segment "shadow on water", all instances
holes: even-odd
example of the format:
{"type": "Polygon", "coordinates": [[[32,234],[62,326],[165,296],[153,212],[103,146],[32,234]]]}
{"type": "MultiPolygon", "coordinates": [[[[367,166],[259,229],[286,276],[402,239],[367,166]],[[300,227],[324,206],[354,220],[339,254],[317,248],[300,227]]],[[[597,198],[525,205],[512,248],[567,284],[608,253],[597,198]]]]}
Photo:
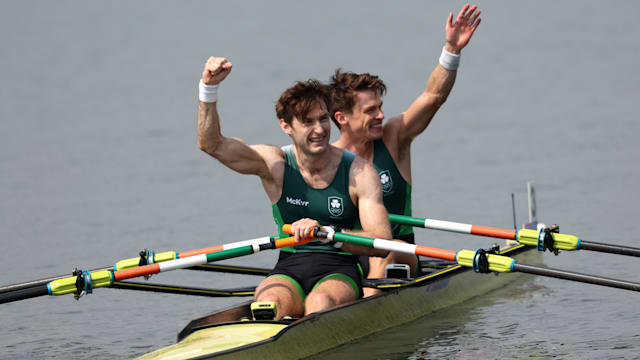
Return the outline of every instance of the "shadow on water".
{"type": "MultiPolygon", "coordinates": [[[[410,323],[377,333],[314,356],[309,359],[428,359],[456,358],[471,359],[483,359],[511,357],[545,357],[545,349],[532,343],[519,345],[512,354],[506,354],[510,351],[495,346],[499,340],[494,335],[486,333],[482,323],[488,318],[495,320],[500,319],[500,306],[511,306],[515,303],[529,302],[535,297],[552,292],[548,288],[535,282],[527,275],[503,288],[465,302],[425,316],[410,323]]],[[[506,321],[502,324],[491,326],[500,336],[513,337],[517,332],[518,323],[506,321]]]]}

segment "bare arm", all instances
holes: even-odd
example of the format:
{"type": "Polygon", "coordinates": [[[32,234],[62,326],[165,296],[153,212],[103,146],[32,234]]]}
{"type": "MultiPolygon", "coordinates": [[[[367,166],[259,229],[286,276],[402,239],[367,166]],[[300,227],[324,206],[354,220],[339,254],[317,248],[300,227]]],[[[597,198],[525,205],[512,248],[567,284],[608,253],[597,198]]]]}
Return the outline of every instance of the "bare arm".
{"type": "MultiPolygon", "coordinates": [[[[424,131],[438,110],[445,102],[455,82],[457,70],[448,70],[438,64],[429,77],[425,91],[412,103],[406,112],[389,121],[389,130],[396,135],[398,149],[409,146],[413,139],[424,131]]],[[[466,46],[480,23],[480,12],[475,5],[470,8],[468,4],[462,8],[457,17],[455,23],[452,22],[453,14],[449,14],[446,25],[446,37],[445,48],[449,53],[460,54],[461,50],[466,46]]]]}
{"type": "MultiPolygon", "coordinates": [[[[387,211],[383,203],[382,196],[382,189],[378,175],[372,164],[360,157],[356,157],[351,165],[350,178],[350,193],[352,189],[357,197],[357,203],[362,230],[348,232],[362,236],[384,239],[392,239],[392,234],[387,211]]],[[[387,256],[388,251],[370,248],[362,246],[345,243],[343,247],[346,250],[355,254],[382,257],[387,256]]]]}
{"type": "MultiPolygon", "coordinates": [[[[221,133],[219,116],[217,110],[217,102],[207,102],[199,101],[198,112],[198,144],[200,149],[215,158],[234,171],[244,174],[251,174],[259,176],[264,181],[272,178],[268,162],[273,161],[274,155],[277,159],[277,150],[267,146],[250,146],[240,139],[225,137],[221,133]]],[[[232,65],[227,59],[210,57],[205,65],[202,76],[202,82],[207,85],[216,85],[223,81],[231,71],[232,65]]]]}

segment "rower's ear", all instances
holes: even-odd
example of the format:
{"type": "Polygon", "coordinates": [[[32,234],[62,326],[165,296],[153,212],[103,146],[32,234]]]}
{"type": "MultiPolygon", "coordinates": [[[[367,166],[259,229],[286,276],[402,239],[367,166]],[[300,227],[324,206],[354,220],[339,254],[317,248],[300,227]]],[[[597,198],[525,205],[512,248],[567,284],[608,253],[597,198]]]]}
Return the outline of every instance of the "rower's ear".
{"type": "Polygon", "coordinates": [[[283,131],[284,132],[288,135],[291,136],[291,125],[281,118],[280,121],[280,126],[283,131]]]}
{"type": "Polygon", "coordinates": [[[340,111],[336,111],[334,114],[334,117],[337,122],[340,126],[341,129],[347,125],[348,121],[346,114],[340,111]]]}

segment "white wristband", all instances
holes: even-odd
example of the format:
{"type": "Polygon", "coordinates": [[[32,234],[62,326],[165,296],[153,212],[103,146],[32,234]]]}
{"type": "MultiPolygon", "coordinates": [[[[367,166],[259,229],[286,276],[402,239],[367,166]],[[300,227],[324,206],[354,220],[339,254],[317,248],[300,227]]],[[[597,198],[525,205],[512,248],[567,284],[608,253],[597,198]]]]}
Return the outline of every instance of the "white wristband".
{"type": "Polygon", "coordinates": [[[208,103],[212,103],[217,102],[217,95],[218,85],[220,84],[212,85],[208,85],[204,84],[202,80],[200,80],[199,85],[199,100],[202,102],[208,103]]]}
{"type": "Polygon", "coordinates": [[[439,59],[439,62],[441,66],[448,70],[455,70],[458,68],[460,60],[460,54],[455,54],[448,52],[443,46],[443,49],[439,59]]]}

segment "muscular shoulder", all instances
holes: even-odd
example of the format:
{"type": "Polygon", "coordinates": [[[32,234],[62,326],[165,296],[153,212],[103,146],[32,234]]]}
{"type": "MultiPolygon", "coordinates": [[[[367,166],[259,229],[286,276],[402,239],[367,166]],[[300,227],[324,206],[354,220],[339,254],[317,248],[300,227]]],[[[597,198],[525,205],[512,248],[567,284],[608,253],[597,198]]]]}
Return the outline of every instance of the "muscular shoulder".
{"type": "Polygon", "coordinates": [[[354,187],[359,192],[365,191],[367,192],[372,189],[379,191],[382,191],[377,172],[372,163],[359,156],[356,155],[351,165],[350,176],[350,187],[354,187]]]}
{"type": "Polygon", "coordinates": [[[402,113],[393,117],[386,122],[383,129],[383,140],[388,150],[395,156],[398,152],[399,140],[399,136],[403,129],[403,123],[404,113],[402,113]]]}
{"type": "Polygon", "coordinates": [[[279,147],[272,145],[260,144],[258,145],[252,145],[251,147],[262,156],[266,161],[268,157],[268,159],[273,160],[284,159],[284,151],[279,147]]]}
{"type": "Polygon", "coordinates": [[[251,148],[259,154],[263,159],[269,171],[269,176],[275,179],[281,178],[283,170],[284,162],[284,151],[280,148],[276,146],[272,145],[267,145],[262,144],[258,145],[252,145],[251,148]]]}

